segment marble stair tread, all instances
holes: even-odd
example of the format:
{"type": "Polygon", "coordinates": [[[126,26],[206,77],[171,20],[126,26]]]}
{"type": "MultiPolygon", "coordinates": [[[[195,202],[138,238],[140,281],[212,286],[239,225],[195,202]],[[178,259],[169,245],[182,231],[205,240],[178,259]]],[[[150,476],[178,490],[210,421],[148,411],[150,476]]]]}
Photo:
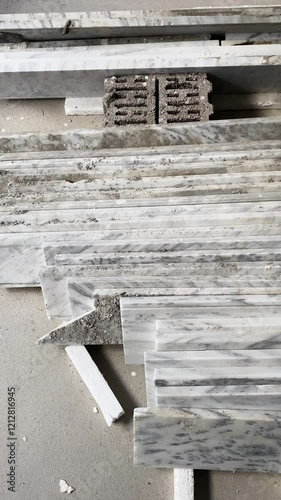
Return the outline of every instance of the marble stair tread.
{"type": "Polygon", "coordinates": [[[93,309],[89,312],[61,325],[53,330],[47,335],[38,340],[38,343],[43,344],[48,343],[66,345],[116,345],[123,344],[119,302],[119,296],[115,294],[111,296],[95,296],[93,303],[93,309]]]}
{"type": "Polygon", "coordinates": [[[256,249],[246,250],[214,251],[202,251],[178,252],[174,251],[160,252],[133,252],[129,253],[125,252],[105,253],[86,253],[81,255],[67,254],[61,254],[56,257],[55,264],[59,266],[64,265],[96,265],[123,264],[172,263],[196,263],[200,262],[204,263],[217,262],[244,262],[248,261],[259,262],[267,260],[274,261],[281,261],[281,245],[279,250],[262,250],[256,249]]]}
{"type": "Polygon", "coordinates": [[[144,126],[117,127],[100,129],[64,131],[52,134],[45,133],[3,134],[0,138],[0,153],[28,153],[27,157],[30,158],[30,152],[40,152],[59,151],[79,150],[110,149],[114,152],[115,148],[122,149],[145,146],[146,148],[164,146],[191,145],[190,152],[200,144],[200,148],[207,144],[219,143],[219,149],[226,145],[228,149],[230,142],[235,149],[235,143],[245,144],[249,148],[248,142],[259,141],[280,141],[281,118],[277,117],[272,118],[257,118],[235,119],[195,123],[144,126]]]}
{"type": "MultiPolygon", "coordinates": [[[[170,369],[181,368],[186,370],[190,367],[197,367],[198,362],[204,363],[202,360],[205,355],[205,366],[210,366],[214,365],[214,359],[216,359],[217,366],[222,366],[226,368],[235,364],[239,366],[247,366],[252,365],[260,367],[268,367],[272,361],[272,366],[280,366],[280,349],[275,349],[248,350],[242,351],[210,351],[208,360],[207,353],[203,353],[183,351],[172,351],[166,352],[162,351],[146,352],[144,356],[147,402],[148,406],[157,406],[155,379],[155,369],[170,369]]],[[[180,387],[180,391],[184,390],[180,387]]],[[[197,383],[193,385],[198,385],[197,383]]]]}
{"type": "Polygon", "coordinates": [[[281,472],[280,448],[279,444],[281,429],[280,423],[281,415],[280,411],[245,410],[210,410],[190,408],[186,409],[158,408],[137,408],[134,413],[134,431],[135,465],[140,466],[174,468],[190,468],[208,470],[218,470],[264,472],[281,472]]]}
{"type": "Polygon", "coordinates": [[[112,36],[112,31],[117,35],[128,36],[139,36],[175,34],[175,29],[178,34],[190,34],[197,33],[199,25],[203,33],[213,32],[218,33],[231,27],[231,31],[247,29],[252,25],[258,31],[271,31],[276,24],[280,23],[280,13],[277,7],[262,7],[258,8],[250,6],[246,8],[242,7],[211,8],[168,10],[153,10],[103,11],[93,12],[89,11],[65,12],[50,12],[1,14],[0,19],[1,30],[6,31],[14,35],[19,35],[28,40],[65,40],[112,36]],[[70,18],[75,28],[71,27],[67,34],[60,28],[66,25],[70,18]]]}
{"type": "MultiPolygon", "coordinates": [[[[53,232],[48,231],[28,233],[2,233],[0,240],[0,284],[4,286],[14,286],[18,284],[24,286],[39,286],[39,281],[38,274],[40,269],[45,262],[42,246],[54,247],[54,254],[49,250],[52,255],[63,252],[67,245],[78,239],[79,242],[86,241],[91,244],[95,241],[105,240],[108,241],[113,239],[117,242],[128,238],[132,241],[147,238],[152,238],[163,239],[163,230],[151,228],[146,229],[91,231],[87,231],[82,236],[81,231],[73,231],[67,232],[63,231],[53,232]],[[26,255],[27,250],[32,266],[26,265],[26,255]]],[[[176,228],[178,227],[165,228],[165,235],[167,239],[184,238],[190,238],[190,241],[217,238],[219,243],[226,238],[240,241],[241,238],[250,237],[271,237],[274,243],[276,236],[280,236],[280,228],[278,224],[266,225],[260,225],[245,225],[232,227],[228,226],[202,227],[176,228]]],[[[51,262],[54,264],[55,260],[51,262]]]]}
{"type": "MultiPolygon", "coordinates": [[[[180,277],[182,281],[184,288],[223,286],[227,283],[226,278],[230,287],[239,286],[258,286],[263,287],[271,284],[272,277],[276,277],[275,286],[278,286],[278,277],[280,273],[280,264],[275,262],[267,263],[254,263],[232,263],[225,266],[216,263],[187,265],[177,264],[165,264],[165,266],[154,266],[154,264],[139,265],[130,265],[90,266],[52,266],[40,269],[39,275],[48,312],[50,318],[55,317],[63,319],[71,319],[70,308],[67,291],[67,279],[73,277],[87,278],[118,277],[123,278],[127,275],[131,280],[131,276],[158,276],[158,280],[162,279],[180,277]]],[[[175,283],[176,288],[180,283],[175,283]]],[[[165,317],[158,319],[168,319],[165,317]]]]}
{"type": "Polygon", "coordinates": [[[272,365],[258,368],[255,366],[231,366],[231,370],[226,366],[205,366],[199,362],[197,367],[179,368],[164,368],[155,370],[155,387],[177,387],[195,385],[201,386],[212,385],[220,386],[246,384],[252,385],[256,384],[260,385],[264,384],[268,385],[281,384],[281,367],[272,365]]]}
{"type": "MultiPolygon", "coordinates": [[[[187,320],[195,317],[199,315],[205,315],[210,318],[218,315],[218,310],[221,317],[236,317],[238,316],[246,318],[251,317],[259,326],[260,318],[260,309],[259,296],[252,296],[247,305],[247,300],[242,300],[237,296],[229,296],[228,301],[224,304],[224,296],[217,296],[217,305],[210,305],[209,298],[205,306],[203,301],[205,296],[201,296],[195,297],[179,297],[172,299],[168,297],[139,297],[121,298],[120,301],[125,357],[126,363],[131,364],[144,362],[144,353],[155,350],[156,336],[156,320],[187,320]],[[199,300],[196,307],[196,300],[199,300]]],[[[262,305],[263,321],[273,315],[278,315],[279,306],[271,305],[271,296],[268,294],[267,305],[262,305]]]]}
{"type": "Polygon", "coordinates": [[[219,386],[213,385],[203,386],[173,387],[156,387],[156,400],[157,406],[162,407],[187,408],[192,407],[210,409],[235,409],[258,410],[270,410],[281,411],[281,385],[260,385],[254,384],[252,385],[235,385],[219,386]]]}

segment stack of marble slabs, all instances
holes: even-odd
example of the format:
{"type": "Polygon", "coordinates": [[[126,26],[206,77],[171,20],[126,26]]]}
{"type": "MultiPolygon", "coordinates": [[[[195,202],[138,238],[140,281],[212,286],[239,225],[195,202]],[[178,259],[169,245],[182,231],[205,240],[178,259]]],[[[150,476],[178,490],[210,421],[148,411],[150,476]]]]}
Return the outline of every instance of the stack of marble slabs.
{"type": "Polygon", "coordinates": [[[268,287],[266,295],[254,294],[257,290],[253,287],[251,295],[228,295],[221,290],[222,295],[207,295],[185,297],[121,298],[122,321],[126,359],[130,363],[144,359],[145,366],[148,408],[135,409],[135,463],[141,466],[276,472],[281,472],[280,426],[281,410],[281,292],[268,287]]]}

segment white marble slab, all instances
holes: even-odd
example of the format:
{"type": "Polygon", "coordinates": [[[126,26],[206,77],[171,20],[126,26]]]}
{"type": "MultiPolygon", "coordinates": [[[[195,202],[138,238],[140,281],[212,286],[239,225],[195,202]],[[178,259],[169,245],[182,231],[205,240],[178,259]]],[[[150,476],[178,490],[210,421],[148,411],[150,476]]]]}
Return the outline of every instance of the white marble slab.
{"type": "Polygon", "coordinates": [[[123,332],[125,358],[127,363],[143,363],[144,352],[149,352],[155,350],[156,332],[156,320],[190,320],[190,318],[195,318],[201,315],[206,315],[210,318],[218,316],[218,312],[221,317],[238,317],[251,318],[252,324],[257,324],[259,327],[266,326],[267,317],[278,315],[279,305],[271,305],[271,295],[260,300],[258,296],[254,296],[247,298],[248,297],[241,298],[238,296],[228,296],[226,300],[224,296],[212,297],[184,297],[171,300],[169,297],[129,298],[121,298],[120,302],[123,332]]]}
{"type": "MultiPolygon", "coordinates": [[[[147,264],[146,266],[129,265],[93,266],[67,266],[43,268],[40,272],[40,279],[47,308],[49,317],[52,318],[70,319],[72,318],[67,290],[67,278],[76,277],[89,279],[93,277],[98,278],[107,277],[116,279],[118,276],[126,284],[128,278],[129,282],[132,276],[157,276],[157,281],[168,279],[175,280],[173,287],[188,288],[193,288],[223,286],[237,287],[242,286],[250,287],[255,286],[265,287],[271,285],[272,278],[275,277],[275,286],[278,286],[278,277],[280,273],[280,265],[276,263],[239,263],[226,266],[218,264],[195,264],[190,266],[179,264],[166,264],[162,267],[147,264]]],[[[168,319],[166,317],[155,319],[168,319]]]]}
{"type": "MultiPolygon", "coordinates": [[[[239,366],[244,367],[255,366],[256,372],[260,372],[260,367],[267,368],[269,365],[279,367],[280,365],[280,349],[275,349],[248,350],[238,351],[211,351],[203,352],[174,351],[166,352],[160,351],[148,352],[144,354],[147,402],[148,406],[157,406],[155,379],[155,370],[172,370],[181,369],[186,372],[191,368],[195,369],[203,364],[208,367],[224,367],[224,372],[227,373],[227,367],[239,366]]],[[[187,388],[180,388],[181,392],[187,388]]],[[[197,382],[194,385],[200,386],[197,382]]],[[[207,386],[211,387],[210,382],[207,386]]]]}
{"type": "Polygon", "coordinates": [[[207,205],[190,205],[178,207],[167,207],[163,206],[153,207],[134,207],[129,210],[125,208],[105,209],[94,209],[58,211],[32,211],[22,214],[5,212],[0,214],[0,229],[2,233],[13,232],[61,231],[112,230],[138,229],[157,228],[181,227],[234,226],[260,224],[281,224],[281,202],[271,202],[207,205]]]}
{"type": "MultiPolygon", "coordinates": [[[[2,233],[0,240],[0,264],[1,272],[0,283],[5,286],[23,285],[30,286],[36,286],[39,284],[38,273],[44,262],[44,257],[42,247],[46,245],[54,247],[54,252],[48,251],[52,259],[58,253],[65,251],[68,245],[72,245],[74,241],[85,242],[90,245],[95,241],[105,240],[109,243],[113,236],[113,232],[109,230],[105,231],[88,231],[83,234],[83,241],[81,238],[81,231],[61,232],[7,233],[2,233]],[[25,248],[28,248],[29,256],[32,263],[31,267],[26,265],[26,252],[25,248]],[[16,272],[12,271],[16,266],[16,272]]],[[[221,226],[211,227],[203,227],[177,228],[178,227],[165,228],[165,235],[167,239],[186,238],[210,241],[213,237],[220,243],[226,238],[239,241],[248,237],[272,237],[272,242],[280,233],[280,228],[277,223],[273,225],[263,226],[264,225],[225,227],[221,226]]],[[[118,242],[128,238],[132,241],[146,238],[163,239],[163,231],[152,228],[148,230],[139,229],[114,231],[114,241],[118,242]]],[[[52,260],[49,263],[54,264],[56,260],[52,260]]]]}
{"type": "Polygon", "coordinates": [[[281,117],[261,118],[240,119],[169,125],[162,126],[158,125],[129,127],[116,127],[97,130],[80,130],[66,131],[50,134],[45,133],[5,134],[0,134],[0,152],[7,153],[28,153],[27,157],[31,158],[30,152],[40,152],[40,158],[43,152],[54,151],[66,151],[73,150],[86,152],[98,149],[122,149],[145,146],[146,148],[164,146],[192,145],[191,152],[196,145],[202,147],[207,144],[219,143],[219,148],[223,148],[227,144],[229,149],[229,143],[238,143],[250,146],[247,142],[272,141],[280,141],[281,127],[281,117]]]}
{"type": "Polygon", "coordinates": [[[278,6],[264,7],[249,7],[200,8],[169,10],[144,10],[77,12],[22,13],[0,14],[0,31],[7,31],[13,34],[18,34],[29,40],[57,40],[120,36],[134,36],[167,35],[198,33],[220,33],[229,29],[233,32],[242,30],[244,25],[249,30],[249,25],[258,31],[272,30],[280,24],[280,10],[278,6]],[[69,20],[72,21],[67,30],[62,30],[69,20]]]}
{"type": "Polygon", "coordinates": [[[181,410],[164,408],[137,408],[134,417],[135,464],[151,467],[172,467],[214,470],[274,472],[281,472],[280,453],[279,445],[281,413],[277,411],[229,410],[207,410],[190,408],[181,410]]]}
{"type": "Polygon", "coordinates": [[[238,385],[216,386],[218,385],[179,387],[156,387],[156,400],[157,406],[164,407],[187,408],[192,407],[210,409],[230,409],[263,410],[268,410],[281,411],[281,385],[259,385],[255,384],[251,385],[245,385],[242,384],[238,385]]]}

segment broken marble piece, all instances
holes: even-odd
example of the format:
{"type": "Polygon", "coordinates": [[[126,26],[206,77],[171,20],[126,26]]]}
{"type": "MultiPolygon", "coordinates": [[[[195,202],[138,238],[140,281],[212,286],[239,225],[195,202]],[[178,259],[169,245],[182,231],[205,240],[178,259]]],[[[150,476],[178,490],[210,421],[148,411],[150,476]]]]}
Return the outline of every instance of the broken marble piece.
{"type": "MultiPolygon", "coordinates": [[[[280,365],[280,349],[274,349],[270,350],[264,349],[263,350],[227,351],[213,351],[201,352],[176,351],[164,352],[158,351],[146,352],[144,356],[147,402],[148,406],[157,406],[157,389],[155,383],[155,370],[176,369],[188,370],[190,368],[195,368],[200,365],[211,367],[217,366],[224,367],[225,373],[228,367],[238,366],[243,367],[254,366],[258,372],[261,368],[267,368],[270,363],[278,368],[280,365]]],[[[186,388],[180,388],[180,391],[189,390],[186,388]]],[[[210,391],[210,395],[212,390],[209,383],[210,391]]],[[[162,387],[159,387],[159,391],[162,391],[162,387]]],[[[164,387],[168,390],[171,388],[164,387]]],[[[220,385],[219,389],[223,388],[220,385]]]]}
{"type": "Polygon", "coordinates": [[[237,385],[215,386],[217,385],[199,386],[197,385],[185,387],[156,387],[156,400],[157,406],[183,408],[188,408],[192,407],[210,409],[231,409],[264,410],[281,411],[281,385],[274,385],[241,384],[237,385]]]}
{"type": "Polygon", "coordinates": [[[98,369],[93,360],[84,346],[73,346],[65,347],[66,352],[71,360],[73,364],[95,400],[103,415],[108,426],[110,426],[124,414],[124,411],[101,373],[98,369]]]}
{"type": "Polygon", "coordinates": [[[139,408],[135,410],[134,417],[135,464],[150,467],[181,468],[192,468],[196,469],[263,472],[281,472],[280,446],[279,448],[281,411],[233,410],[178,409],[164,408],[139,408]]]}
{"type": "Polygon", "coordinates": [[[47,343],[67,345],[108,345],[123,344],[119,302],[121,298],[117,295],[107,296],[99,296],[95,295],[93,299],[94,310],[60,326],[53,330],[47,335],[37,341],[42,344],[47,343]]]}
{"type": "MultiPolygon", "coordinates": [[[[237,295],[227,296],[205,297],[204,295],[182,297],[137,297],[121,298],[120,302],[123,334],[124,348],[126,363],[138,363],[142,364],[144,361],[144,353],[155,350],[156,332],[156,320],[180,320],[189,321],[193,318],[203,317],[203,315],[211,321],[213,317],[235,318],[239,317],[244,318],[249,318],[250,325],[256,325],[257,329],[262,326],[266,327],[268,318],[277,315],[280,307],[275,302],[275,297],[271,303],[271,295],[265,296],[259,300],[259,295],[253,295],[248,298],[237,295]]],[[[269,338],[265,345],[261,342],[260,347],[266,347],[270,342],[272,336],[269,332],[269,338]]],[[[256,346],[259,348],[259,341],[256,346]]]]}
{"type": "Polygon", "coordinates": [[[65,481],[66,480],[61,479],[59,483],[60,488],[60,492],[63,493],[71,494],[71,493],[76,490],[65,481]]]}
{"type": "Polygon", "coordinates": [[[21,153],[28,152],[30,157],[30,152],[57,151],[80,150],[89,150],[118,148],[123,149],[137,147],[151,147],[184,145],[189,146],[219,143],[221,147],[227,143],[248,143],[248,141],[280,141],[281,120],[278,116],[273,118],[263,118],[239,119],[182,124],[141,126],[132,126],[125,129],[121,127],[106,128],[98,130],[86,130],[66,131],[50,135],[45,133],[37,134],[33,133],[17,134],[3,134],[0,138],[0,153],[21,153]]]}

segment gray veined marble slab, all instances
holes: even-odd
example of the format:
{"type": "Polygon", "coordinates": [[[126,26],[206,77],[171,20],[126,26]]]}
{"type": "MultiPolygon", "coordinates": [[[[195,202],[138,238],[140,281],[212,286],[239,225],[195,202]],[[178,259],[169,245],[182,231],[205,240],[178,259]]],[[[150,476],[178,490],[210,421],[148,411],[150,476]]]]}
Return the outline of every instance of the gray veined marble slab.
{"type": "MultiPolygon", "coordinates": [[[[244,286],[248,287],[255,286],[265,287],[271,285],[272,278],[275,277],[275,286],[278,286],[278,278],[281,272],[281,265],[274,263],[234,263],[223,266],[216,264],[194,264],[191,266],[179,264],[167,264],[161,267],[153,264],[141,265],[132,265],[90,266],[63,266],[59,267],[53,266],[41,269],[39,274],[49,318],[72,319],[67,288],[67,278],[76,277],[89,279],[93,277],[98,278],[103,278],[107,277],[116,279],[118,277],[126,283],[127,279],[131,276],[157,276],[158,281],[167,279],[176,279],[173,287],[190,288],[221,286],[228,284],[231,288],[240,286],[244,286]],[[181,282],[177,279],[180,276],[181,282]],[[221,275],[221,279],[217,278],[221,275]]],[[[161,287],[165,287],[164,283],[161,287]]]]}
{"type": "Polygon", "coordinates": [[[143,252],[101,253],[85,253],[81,255],[65,254],[61,254],[56,257],[56,265],[98,265],[121,264],[141,264],[160,263],[161,265],[167,263],[197,263],[202,262],[206,263],[213,262],[243,262],[247,261],[251,262],[266,261],[281,261],[281,247],[280,250],[247,250],[213,251],[193,251],[187,252],[183,251],[177,252],[176,251],[170,252],[147,252],[144,250],[143,252]]]}
{"type": "Polygon", "coordinates": [[[94,309],[88,313],[80,316],[69,322],[65,323],[53,330],[47,335],[37,341],[42,344],[47,343],[69,345],[92,345],[123,344],[120,314],[119,299],[118,295],[111,296],[95,296],[93,303],[94,309]]]}
{"type": "Polygon", "coordinates": [[[105,209],[71,210],[54,212],[50,211],[32,211],[22,214],[5,212],[0,215],[1,233],[14,232],[60,231],[113,230],[120,230],[140,228],[145,230],[149,227],[157,229],[171,227],[190,227],[199,226],[204,227],[216,225],[221,226],[233,226],[259,224],[280,224],[281,218],[281,202],[260,202],[244,204],[193,205],[170,207],[161,206],[155,207],[134,207],[129,210],[125,208],[105,209]]]}
{"type": "Polygon", "coordinates": [[[22,36],[25,40],[65,40],[114,36],[132,36],[167,35],[201,33],[221,33],[227,31],[234,32],[243,30],[244,25],[248,30],[251,25],[258,31],[271,31],[278,27],[281,20],[280,10],[278,6],[264,7],[250,7],[202,8],[167,10],[142,10],[87,12],[16,13],[10,14],[0,14],[0,27],[1,31],[22,36]],[[68,24],[68,29],[62,30],[68,24]]]}
{"type": "MultiPolygon", "coordinates": [[[[240,351],[220,351],[194,352],[175,351],[165,352],[160,351],[144,353],[147,402],[148,406],[157,406],[155,379],[155,370],[176,369],[181,369],[186,370],[191,367],[195,368],[202,365],[206,367],[218,366],[222,367],[245,366],[255,366],[258,372],[260,367],[276,366],[280,367],[280,349],[267,350],[267,349],[255,351],[250,350],[240,351]]],[[[209,383],[210,390],[211,392],[211,387],[209,383]]],[[[184,390],[182,387],[180,391],[184,390]]]]}
{"type": "Polygon", "coordinates": [[[32,49],[28,48],[23,51],[0,51],[1,99],[24,98],[46,98],[103,96],[104,79],[113,75],[159,73],[179,72],[183,73],[192,71],[206,72],[215,79],[214,85],[219,91],[230,92],[239,88],[239,92],[281,92],[279,80],[281,71],[281,51],[280,44],[245,46],[219,46],[218,40],[208,41],[154,43],[122,45],[115,45],[32,49]],[[50,79],[53,85],[48,85],[50,79]],[[188,58],[185,51],[189,51],[188,58]]]}
{"type": "MultiPolygon", "coordinates": [[[[39,286],[38,273],[44,262],[43,245],[54,246],[54,252],[50,251],[51,259],[58,253],[64,252],[68,244],[72,245],[74,240],[82,243],[81,236],[81,231],[61,232],[50,232],[19,233],[2,233],[0,240],[0,284],[6,286],[39,286]],[[26,266],[26,252],[25,248],[29,249],[29,257],[32,262],[32,266],[26,266]]],[[[280,235],[280,226],[277,224],[269,225],[254,225],[249,226],[245,225],[232,227],[228,226],[198,227],[181,228],[173,227],[165,229],[165,235],[168,239],[183,238],[188,238],[207,241],[211,238],[217,238],[219,243],[223,238],[227,238],[239,241],[239,239],[247,237],[272,237],[273,242],[275,237],[280,235]]],[[[88,231],[83,234],[83,241],[91,245],[95,241],[105,240],[109,242],[127,239],[133,240],[154,238],[163,239],[163,230],[151,228],[142,230],[144,229],[139,229],[114,231],[109,230],[105,231],[88,231]]],[[[51,260],[51,264],[55,264],[55,260],[51,260]]]]}
{"type": "Polygon", "coordinates": [[[251,322],[250,325],[256,324],[257,328],[265,325],[268,318],[273,316],[277,316],[280,310],[280,306],[272,304],[270,295],[259,301],[259,296],[251,296],[248,301],[246,297],[241,298],[238,296],[228,296],[226,302],[224,302],[224,296],[212,297],[207,297],[207,301],[204,302],[205,296],[196,297],[192,296],[172,298],[166,297],[132,298],[121,298],[120,302],[124,344],[125,359],[128,364],[138,363],[142,364],[144,361],[144,353],[155,350],[156,332],[156,320],[188,320],[203,315],[210,318],[218,316],[218,311],[221,317],[239,317],[250,318],[251,322]],[[261,319],[265,322],[261,325],[261,319]],[[209,302],[213,299],[213,304],[209,302]]]}
{"type": "Polygon", "coordinates": [[[219,143],[221,147],[230,143],[237,143],[246,144],[250,141],[280,141],[281,125],[281,118],[275,117],[271,118],[232,119],[234,120],[213,121],[202,123],[193,123],[159,126],[161,125],[145,126],[116,127],[97,130],[81,130],[67,131],[51,134],[36,134],[32,133],[18,134],[1,134],[0,139],[0,153],[23,153],[27,152],[30,159],[30,153],[40,151],[40,156],[42,151],[67,151],[72,150],[81,151],[101,149],[148,147],[187,145],[199,145],[219,143]]]}
{"type": "Polygon", "coordinates": [[[201,386],[214,385],[218,386],[235,385],[255,385],[253,384],[261,385],[264,383],[267,385],[281,384],[281,366],[259,367],[258,371],[256,366],[233,366],[228,371],[227,366],[222,367],[218,366],[206,367],[202,366],[198,363],[198,367],[178,368],[165,368],[155,370],[155,387],[171,387],[192,386],[196,385],[201,386]]]}
{"type": "Polygon", "coordinates": [[[258,410],[281,410],[281,385],[251,385],[203,386],[175,387],[157,387],[156,392],[156,398],[157,406],[162,407],[188,408],[192,407],[210,409],[235,409],[258,410]]]}
{"type": "Polygon", "coordinates": [[[270,472],[281,472],[281,465],[280,441],[281,437],[281,413],[277,411],[237,410],[208,410],[191,408],[187,409],[149,408],[139,408],[135,410],[134,419],[135,464],[151,467],[192,468],[197,469],[216,470],[270,472]]]}
{"type": "MultiPolygon", "coordinates": [[[[68,296],[73,317],[76,317],[91,310],[93,303],[93,296],[98,293],[106,294],[119,293],[120,295],[135,296],[149,296],[153,295],[164,296],[168,296],[172,294],[174,296],[192,295],[241,294],[241,287],[231,288],[231,281],[229,288],[184,288],[186,283],[179,278],[175,280],[164,278],[157,276],[156,278],[143,276],[127,277],[121,278],[117,276],[102,278],[103,277],[91,278],[69,278],[67,282],[68,296]]],[[[253,293],[263,295],[270,294],[274,300],[274,294],[281,294],[281,288],[276,288],[274,279],[267,288],[254,287],[254,279],[249,288],[243,288],[244,294],[251,294],[253,293]]],[[[229,283],[222,279],[221,283],[222,287],[229,283]]]]}

